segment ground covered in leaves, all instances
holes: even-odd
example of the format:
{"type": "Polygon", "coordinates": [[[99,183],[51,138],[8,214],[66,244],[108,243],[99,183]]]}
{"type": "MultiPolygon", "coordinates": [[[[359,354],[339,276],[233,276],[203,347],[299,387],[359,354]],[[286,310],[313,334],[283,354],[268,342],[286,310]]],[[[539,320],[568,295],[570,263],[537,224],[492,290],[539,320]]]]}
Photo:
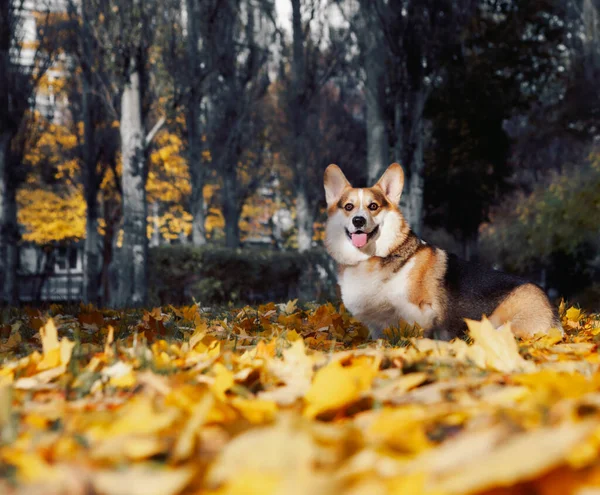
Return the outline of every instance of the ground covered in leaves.
{"type": "Polygon", "coordinates": [[[567,336],[557,333],[530,341],[515,341],[509,329],[494,330],[487,321],[470,322],[469,338],[448,343],[412,337],[414,329],[391,329],[388,341],[368,342],[366,330],[340,308],[329,305],[300,309],[293,303],[205,313],[196,306],[121,313],[82,307],[52,307],[48,310],[4,311],[0,328],[0,493],[146,495],[195,494],[477,494],[584,494],[600,488],[600,358],[597,345],[600,319],[573,308],[560,310],[567,336]]]}

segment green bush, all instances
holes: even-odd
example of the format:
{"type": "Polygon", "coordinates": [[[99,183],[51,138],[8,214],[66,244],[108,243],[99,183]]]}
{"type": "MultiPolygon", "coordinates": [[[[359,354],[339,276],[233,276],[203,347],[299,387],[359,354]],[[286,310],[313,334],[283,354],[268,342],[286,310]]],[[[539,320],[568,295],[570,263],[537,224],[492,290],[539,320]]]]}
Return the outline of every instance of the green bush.
{"type": "Polygon", "coordinates": [[[151,248],[149,258],[149,283],[151,304],[186,304],[196,301],[203,305],[222,304],[232,302],[237,304],[287,300],[297,298],[304,300],[330,300],[336,297],[336,280],[334,263],[323,250],[314,250],[301,254],[296,252],[261,249],[232,249],[208,246],[198,248],[184,245],[151,248]]]}

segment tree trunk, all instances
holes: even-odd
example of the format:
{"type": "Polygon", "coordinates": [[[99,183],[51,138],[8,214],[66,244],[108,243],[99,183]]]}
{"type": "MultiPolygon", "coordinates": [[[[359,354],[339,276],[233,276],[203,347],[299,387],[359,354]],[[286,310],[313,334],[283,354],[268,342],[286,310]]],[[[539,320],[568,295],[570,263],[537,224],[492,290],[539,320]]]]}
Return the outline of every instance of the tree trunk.
{"type": "Polygon", "coordinates": [[[80,43],[83,55],[81,62],[82,84],[82,98],[81,115],[84,133],[82,146],[84,190],[87,210],[86,217],[86,237],[84,246],[83,261],[84,268],[83,279],[83,300],[87,303],[98,304],[98,289],[101,255],[100,238],[97,230],[98,224],[98,202],[97,195],[99,186],[98,182],[97,165],[95,146],[95,131],[93,119],[93,74],[91,65],[93,56],[92,43],[92,36],[89,29],[88,10],[88,2],[81,0],[81,12],[82,20],[80,38],[80,43]]]}
{"type": "Polygon", "coordinates": [[[118,217],[117,213],[120,206],[113,198],[104,199],[103,207],[105,224],[105,233],[103,238],[102,259],[102,281],[101,285],[103,289],[102,300],[104,305],[115,304],[115,290],[114,292],[115,281],[111,278],[112,272],[114,247],[115,243],[115,232],[118,221],[115,219],[118,217]]]}
{"type": "Polygon", "coordinates": [[[120,257],[118,277],[118,292],[117,305],[121,307],[131,306],[135,307],[144,306],[147,298],[147,252],[148,248],[147,231],[146,172],[144,150],[144,132],[142,118],[142,104],[139,67],[136,60],[132,59],[130,75],[122,95],[120,128],[122,157],[123,225],[124,234],[120,257]]]}
{"type": "Polygon", "coordinates": [[[386,70],[385,59],[386,49],[384,44],[377,14],[372,8],[372,2],[362,0],[360,8],[361,19],[357,31],[363,58],[366,77],[365,84],[367,148],[367,167],[369,184],[374,184],[380,177],[390,162],[387,125],[385,117],[386,97],[385,91],[386,87],[386,70]]]}
{"type": "Polygon", "coordinates": [[[240,214],[240,210],[238,206],[237,181],[237,176],[235,168],[227,170],[223,178],[223,212],[225,223],[226,246],[232,248],[237,248],[240,244],[240,231],[239,226],[240,214]]]}
{"type": "Polygon", "coordinates": [[[99,277],[101,266],[101,256],[100,252],[101,246],[101,240],[98,231],[98,223],[97,200],[87,200],[86,227],[86,236],[84,245],[83,262],[84,267],[83,280],[83,299],[85,303],[98,304],[99,284],[99,277]]]}
{"type": "Polygon", "coordinates": [[[202,161],[202,135],[200,127],[200,116],[202,95],[198,86],[200,78],[199,71],[199,58],[198,54],[199,32],[198,22],[200,14],[198,9],[200,0],[186,0],[187,16],[187,41],[188,62],[190,69],[190,79],[188,83],[189,98],[186,110],[186,122],[188,142],[188,163],[191,181],[191,190],[190,207],[192,218],[192,244],[197,247],[206,244],[205,218],[205,205],[203,193],[205,173],[202,161]]]}
{"type": "Polygon", "coordinates": [[[421,137],[415,144],[410,161],[411,165],[410,170],[409,201],[409,207],[406,213],[406,218],[414,233],[418,236],[422,235],[424,211],[424,170],[423,147],[423,140],[421,137]]]}
{"type": "Polygon", "coordinates": [[[310,206],[310,200],[308,194],[306,180],[304,177],[298,177],[296,183],[296,205],[297,227],[297,236],[298,252],[304,252],[310,249],[312,244],[313,222],[312,208],[310,206]]]}
{"type": "Polygon", "coordinates": [[[3,294],[3,298],[6,303],[13,306],[18,304],[18,279],[17,275],[19,260],[19,249],[18,244],[20,237],[17,219],[17,213],[16,190],[9,179],[7,188],[5,191],[2,218],[3,216],[2,226],[5,248],[4,284],[3,294]]]}
{"type": "Polygon", "coordinates": [[[4,287],[6,264],[6,248],[7,240],[4,231],[4,224],[6,199],[6,193],[8,185],[8,153],[11,136],[10,133],[4,133],[0,135],[0,279],[2,290],[2,294],[0,294],[0,303],[4,301],[3,297],[4,293],[4,287]]]}
{"type": "Polygon", "coordinates": [[[426,98],[426,89],[421,87],[411,92],[405,92],[395,106],[395,128],[396,134],[395,159],[401,163],[406,175],[404,190],[401,199],[401,207],[404,215],[412,230],[418,235],[422,235],[424,211],[424,147],[425,141],[424,134],[423,115],[426,98]]]}
{"type": "MultiPolygon", "coordinates": [[[[206,219],[205,210],[205,203],[203,194],[204,180],[204,176],[203,171],[193,170],[202,166],[198,161],[194,166],[191,157],[190,160],[191,191],[190,204],[190,212],[192,216],[192,244],[195,246],[201,246],[207,244],[205,224],[206,219]]],[[[193,155],[190,149],[190,157],[193,155]]]]}
{"type": "Polygon", "coordinates": [[[594,4],[593,0],[584,0],[583,4],[582,13],[584,32],[585,36],[583,45],[585,61],[584,64],[584,74],[589,83],[597,81],[597,73],[600,68],[600,33],[599,24],[600,22],[598,12],[594,4]]]}
{"type": "Polygon", "coordinates": [[[18,305],[18,283],[17,279],[18,259],[18,242],[20,238],[17,219],[16,187],[10,173],[9,152],[11,133],[4,133],[0,138],[0,253],[2,260],[2,271],[3,281],[2,300],[9,305],[18,305]]]}
{"type": "Polygon", "coordinates": [[[305,118],[303,105],[305,92],[305,62],[304,41],[305,35],[302,25],[300,0],[292,0],[293,59],[292,64],[290,114],[292,121],[293,136],[292,149],[292,161],[294,166],[296,193],[296,218],[298,251],[302,252],[311,248],[313,227],[311,202],[308,194],[306,180],[306,163],[304,155],[306,151],[304,147],[305,118]]]}

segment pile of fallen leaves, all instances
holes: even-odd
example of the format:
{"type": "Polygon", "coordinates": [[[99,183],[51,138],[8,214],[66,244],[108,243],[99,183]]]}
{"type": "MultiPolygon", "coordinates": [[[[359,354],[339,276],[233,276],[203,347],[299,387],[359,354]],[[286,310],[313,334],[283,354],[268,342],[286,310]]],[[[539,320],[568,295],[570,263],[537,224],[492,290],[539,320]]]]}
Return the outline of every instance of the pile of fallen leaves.
{"type": "Polygon", "coordinates": [[[529,341],[516,341],[509,328],[494,330],[488,321],[469,322],[469,339],[444,342],[418,338],[407,328],[391,329],[388,341],[368,342],[366,330],[342,309],[329,305],[300,309],[294,302],[218,313],[203,312],[196,306],[121,313],[82,307],[3,312],[0,330],[0,493],[146,495],[193,494],[457,494],[461,493],[584,494],[600,488],[600,359],[597,346],[600,318],[561,307],[565,338],[558,332],[529,341]]]}

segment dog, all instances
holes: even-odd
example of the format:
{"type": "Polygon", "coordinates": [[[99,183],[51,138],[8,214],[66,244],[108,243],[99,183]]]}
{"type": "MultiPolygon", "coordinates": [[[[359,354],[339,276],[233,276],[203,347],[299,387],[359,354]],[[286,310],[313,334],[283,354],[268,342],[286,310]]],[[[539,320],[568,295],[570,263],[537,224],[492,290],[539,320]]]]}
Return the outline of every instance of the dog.
{"type": "Polygon", "coordinates": [[[383,338],[385,329],[402,321],[418,325],[424,330],[424,336],[447,340],[462,335],[467,328],[465,319],[479,320],[485,315],[496,328],[509,322],[515,335],[525,338],[546,333],[553,327],[564,333],[557,313],[540,287],[521,278],[507,274],[467,261],[423,241],[412,232],[398,207],[404,184],[404,172],[399,164],[393,162],[374,186],[369,188],[353,188],[337,165],[329,165],[325,171],[324,182],[328,216],[325,231],[325,248],[338,265],[339,284],[343,303],[354,316],[368,327],[373,338],[383,338]]]}

